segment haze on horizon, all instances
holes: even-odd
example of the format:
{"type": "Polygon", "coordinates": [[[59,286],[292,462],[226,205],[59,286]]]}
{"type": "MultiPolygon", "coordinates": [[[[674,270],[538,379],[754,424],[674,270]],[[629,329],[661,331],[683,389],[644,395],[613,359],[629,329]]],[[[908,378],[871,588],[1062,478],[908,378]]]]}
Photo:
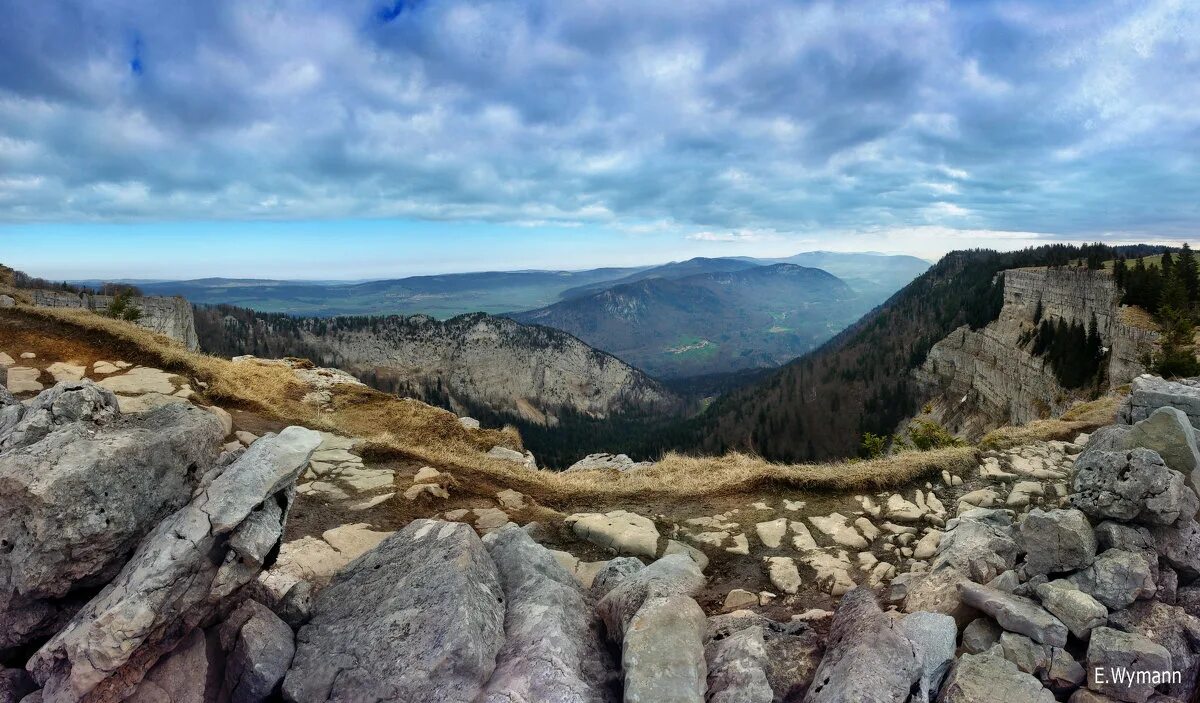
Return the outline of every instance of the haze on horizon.
{"type": "Polygon", "coordinates": [[[783,256],[814,249],[903,253],[933,260],[948,250],[977,246],[1008,249],[1049,241],[1194,242],[1200,207],[1200,5],[1165,0],[1087,4],[1043,2],[686,2],[680,3],[423,0],[379,0],[186,3],[164,11],[159,2],[65,2],[8,4],[0,31],[0,261],[48,278],[162,278],[229,277],[359,279],[463,271],[639,265],[703,256],[783,256]]]}

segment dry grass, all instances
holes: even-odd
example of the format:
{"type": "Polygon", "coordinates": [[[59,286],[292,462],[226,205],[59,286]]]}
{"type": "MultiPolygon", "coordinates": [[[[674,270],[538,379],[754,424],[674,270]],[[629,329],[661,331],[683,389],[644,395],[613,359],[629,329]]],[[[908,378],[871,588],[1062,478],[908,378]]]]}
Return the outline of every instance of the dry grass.
{"type": "Polygon", "coordinates": [[[1001,450],[1034,442],[1058,440],[1069,441],[1079,434],[1092,431],[1100,427],[1114,423],[1117,410],[1121,401],[1120,396],[1113,392],[1096,400],[1076,404],[1058,418],[1036,420],[1025,425],[1001,427],[985,435],[979,444],[980,448],[1001,450]]]}
{"type": "Polygon", "coordinates": [[[1120,310],[1121,318],[1122,323],[1132,327],[1156,332],[1159,331],[1159,326],[1152,315],[1147,311],[1140,307],[1136,306],[1122,306],[1120,310]]]}
{"type": "Polygon", "coordinates": [[[0,330],[6,322],[36,327],[47,335],[121,351],[121,357],[134,363],[149,364],[208,384],[204,397],[213,402],[266,414],[283,421],[367,439],[366,453],[378,458],[401,457],[444,468],[478,493],[510,486],[548,504],[629,498],[682,498],[789,489],[816,491],[867,491],[898,487],[948,471],[959,475],[977,464],[975,448],[954,448],[925,452],[904,452],[876,460],[819,464],[777,464],[749,454],[733,453],[718,457],[695,457],[672,454],[648,468],[635,472],[597,471],[562,473],[542,470],[531,471],[518,464],[485,456],[484,452],[496,444],[520,449],[520,439],[515,430],[465,430],[451,412],[358,386],[337,386],[331,408],[322,412],[300,401],[308,390],[287,366],[276,363],[233,362],[189,351],[175,341],[129,324],[81,310],[20,307],[0,314],[0,330]]]}

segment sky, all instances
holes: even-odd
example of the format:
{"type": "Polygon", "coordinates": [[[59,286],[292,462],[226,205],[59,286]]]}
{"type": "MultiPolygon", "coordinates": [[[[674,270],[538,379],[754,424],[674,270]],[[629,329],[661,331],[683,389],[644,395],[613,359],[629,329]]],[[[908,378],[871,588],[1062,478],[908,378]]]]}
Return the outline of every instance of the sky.
{"type": "Polygon", "coordinates": [[[1015,248],[1048,241],[1197,242],[1200,200],[1200,3],[1171,0],[1127,2],[800,2],[777,0],[570,0],[293,0],[166,3],[149,0],[0,0],[0,262],[49,278],[370,278],[454,271],[648,264],[697,256],[779,256],[814,249],[908,253],[930,259],[964,247],[1015,248]]]}

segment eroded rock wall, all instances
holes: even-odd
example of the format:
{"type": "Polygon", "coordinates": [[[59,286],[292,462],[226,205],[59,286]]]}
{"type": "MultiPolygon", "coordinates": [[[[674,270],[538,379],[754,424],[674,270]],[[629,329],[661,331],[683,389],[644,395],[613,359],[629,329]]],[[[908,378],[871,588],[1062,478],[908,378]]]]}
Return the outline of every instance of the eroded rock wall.
{"type": "MultiPolygon", "coordinates": [[[[131,298],[129,302],[143,313],[136,324],[144,328],[183,342],[188,349],[194,351],[199,350],[199,341],[195,330],[192,306],[181,297],[145,296],[131,298]]],[[[59,291],[37,289],[29,291],[33,304],[42,307],[74,308],[100,311],[107,309],[113,300],[112,296],[81,294],[59,291]]]]}
{"type": "Polygon", "coordinates": [[[991,429],[1004,424],[1020,424],[1062,413],[1078,396],[1061,386],[1045,359],[1032,355],[1026,342],[1035,328],[1034,317],[1040,300],[1043,320],[1089,325],[1094,315],[1103,345],[1111,350],[1106,375],[1110,387],[1120,386],[1146,370],[1140,360],[1158,334],[1133,323],[1127,309],[1120,306],[1120,290],[1107,272],[1072,269],[1029,268],[1003,271],[1004,304],[998,319],[977,331],[963,325],[931,348],[924,364],[914,374],[927,391],[935,417],[955,431],[975,439],[991,429]]]}

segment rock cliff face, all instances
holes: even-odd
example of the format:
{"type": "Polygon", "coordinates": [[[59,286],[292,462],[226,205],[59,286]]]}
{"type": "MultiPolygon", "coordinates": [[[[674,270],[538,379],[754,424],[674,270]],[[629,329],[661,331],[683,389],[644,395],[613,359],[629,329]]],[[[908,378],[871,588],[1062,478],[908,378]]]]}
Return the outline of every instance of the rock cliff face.
{"type": "MultiPolygon", "coordinates": [[[[427,316],[351,317],[323,319],[256,315],[250,321],[227,316],[223,320],[225,338],[263,340],[266,348],[252,350],[263,356],[302,356],[322,365],[346,370],[380,389],[407,394],[465,415],[485,410],[542,425],[556,425],[564,412],[598,418],[629,412],[651,412],[669,409],[679,403],[675,396],[639,370],[560,331],[478,313],[440,321],[427,316]]],[[[205,351],[222,354],[243,352],[222,345],[218,336],[205,332],[205,351]]]]}
{"type": "MultiPolygon", "coordinates": [[[[142,315],[136,324],[144,328],[183,342],[188,349],[194,351],[199,349],[199,343],[195,328],[192,306],[184,299],[179,297],[146,296],[130,298],[130,303],[141,311],[142,315]]],[[[99,311],[106,309],[113,300],[112,296],[83,294],[60,291],[34,289],[29,291],[33,304],[42,307],[79,308],[99,311]]]]}
{"type": "Polygon", "coordinates": [[[1109,349],[1106,379],[1110,388],[1124,384],[1145,370],[1139,359],[1152,345],[1158,334],[1135,324],[1130,309],[1120,306],[1120,292],[1109,273],[1071,269],[1029,268],[1003,271],[1004,305],[997,320],[976,331],[964,325],[933,346],[915,376],[931,396],[935,417],[952,429],[973,439],[1002,424],[1019,424],[1061,413],[1077,398],[1059,384],[1049,364],[1029,351],[1030,344],[1022,344],[1036,328],[1034,317],[1040,301],[1043,319],[1088,325],[1094,314],[1103,345],[1109,349]]]}

